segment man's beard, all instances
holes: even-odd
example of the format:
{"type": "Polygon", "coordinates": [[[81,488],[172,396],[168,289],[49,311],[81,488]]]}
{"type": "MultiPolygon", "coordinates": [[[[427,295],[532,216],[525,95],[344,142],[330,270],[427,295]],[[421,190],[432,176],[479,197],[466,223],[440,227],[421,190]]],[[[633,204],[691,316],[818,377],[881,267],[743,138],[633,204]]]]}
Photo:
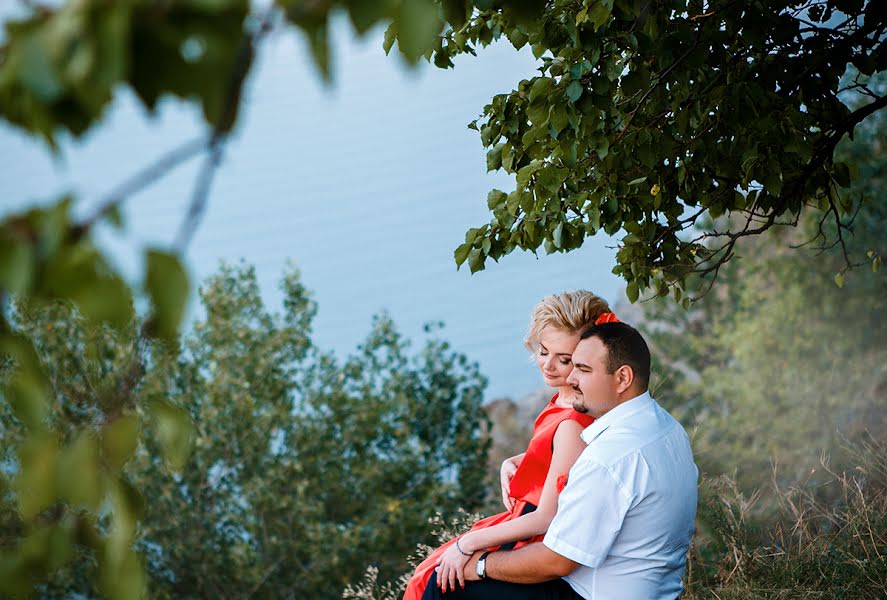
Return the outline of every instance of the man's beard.
{"type": "Polygon", "coordinates": [[[586,414],[588,412],[588,408],[584,406],[584,405],[577,401],[574,401],[572,407],[573,405],[573,410],[582,414],[586,414]]]}

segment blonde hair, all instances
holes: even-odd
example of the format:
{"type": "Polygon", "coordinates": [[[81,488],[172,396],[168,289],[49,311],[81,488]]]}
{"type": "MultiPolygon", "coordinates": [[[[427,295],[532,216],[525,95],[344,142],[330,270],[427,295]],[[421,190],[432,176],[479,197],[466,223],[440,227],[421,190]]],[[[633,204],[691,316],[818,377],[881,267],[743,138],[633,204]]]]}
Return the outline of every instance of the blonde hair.
{"type": "Polygon", "coordinates": [[[598,296],[586,290],[574,290],[548,296],[542,299],[532,310],[530,326],[524,343],[528,349],[535,350],[542,331],[546,326],[569,332],[580,332],[593,324],[602,313],[611,312],[607,302],[598,296]]]}

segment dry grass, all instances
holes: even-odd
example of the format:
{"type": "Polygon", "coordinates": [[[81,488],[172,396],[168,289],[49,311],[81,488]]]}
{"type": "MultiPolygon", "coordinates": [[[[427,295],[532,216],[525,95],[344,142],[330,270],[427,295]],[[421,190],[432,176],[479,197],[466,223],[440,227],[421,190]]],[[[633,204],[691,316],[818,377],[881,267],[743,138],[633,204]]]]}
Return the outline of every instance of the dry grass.
{"type": "Polygon", "coordinates": [[[822,470],[816,483],[809,482],[786,489],[780,488],[774,477],[769,488],[748,496],[742,494],[730,480],[724,478],[706,482],[700,512],[700,524],[688,564],[686,600],[712,599],[726,600],[826,598],[833,599],[864,599],[887,598],[887,442],[870,439],[854,447],[858,468],[851,472],[839,472],[831,468],[827,457],[822,458],[822,470]]]}
{"type": "MultiPolygon", "coordinates": [[[[698,527],[690,552],[682,600],[798,600],[802,599],[867,600],[887,598],[887,442],[871,438],[852,447],[857,466],[852,472],[840,472],[831,468],[827,457],[822,456],[822,470],[807,481],[783,490],[774,475],[769,486],[750,494],[743,493],[729,477],[706,479],[702,482],[698,527]]],[[[342,597],[352,600],[399,600],[416,565],[432,550],[421,545],[408,559],[410,567],[406,573],[393,582],[379,582],[376,567],[368,568],[362,581],[345,589],[342,597]]],[[[429,522],[438,539],[443,542],[467,529],[480,516],[463,513],[448,522],[439,515],[429,522]]]]}
{"type": "MultiPolygon", "coordinates": [[[[355,600],[400,600],[408,582],[416,568],[435,548],[420,543],[412,554],[407,557],[408,570],[392,582],[378,582],[378,568],[371,566],[367,568],[362,579],[359,583],[347,586],[343,592],[342,599],[355,600]]],[[[476,522],[481,519],[484,515],[470,513],[460,509],[456,516],[450,519],[446,519],[439,513],[429,520],[429,526],[439,545],[466,531],[476,522]]]]}

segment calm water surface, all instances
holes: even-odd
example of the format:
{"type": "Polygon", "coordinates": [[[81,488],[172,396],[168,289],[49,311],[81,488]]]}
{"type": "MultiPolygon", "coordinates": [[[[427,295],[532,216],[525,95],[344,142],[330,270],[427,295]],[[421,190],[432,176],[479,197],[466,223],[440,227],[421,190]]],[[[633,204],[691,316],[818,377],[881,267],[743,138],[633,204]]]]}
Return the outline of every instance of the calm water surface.
{"type": "MultiPolygon", "coordinates": [[[[295,262],[320,306],[315,324],[316,342],[341,354],[353,350],[368,332],[372,315],[384,310],[391,314],[401,331],[419,343],[424,322],[444,321],[444,336],[478,363],[490,380],[487,398],[522,395],[542,385],[521,344],[529,312],[536,300],[549,293],[579,287],[592,289],[613,303],[622,295],[622,285],[610,272],[614,262],[613,241],[605,238],[590,239],[581,250],[567,255],[514,254],[474,275],[456,270],[451,256],[467,228],[486,222],[486,193],[492,188],[513,189],[513,180],[504,174],[487,174],[479,134],[465,127],[495,94],[509,92],[521,79],[533,76],[535,61],[529,52],[517,52],[505,41],[479,52],[479,59],[457,61],[456,70],[441,71],[426,65],[411,71],[381,51],[381,30],[356,43],[344,23],[338,28],[335,85],[326,88],[311,69],[301,40],[290,34],[276,36],[264,49],[246,95],[244,115],[213,186],[210,206],[187,253],[192,275],[202,279],[214,271],[222,260],[254,263],[266,301],[277,310],[281,298],[276,286],[288,260],[295,262]]],[[[156,115],[149,116],[126,91],[108,112],[106,122],[82,141],[65,140],[58,158],[7,125],[0,125],[0,183],[4,192],[0,205],[3,214],[33,201],[48,201],[69,190],[77,194],[80,209],[85,211],[113,186],[166,151],[201,132],[197,110],[182,101],[165,101],[156,115]]],[[[126,204],[126,236],[107,233],[103,236],[123,269],[135,280],[140,277],[139,250],[148,244],[170,245],[183,218],[199,162],[185,165],[126,204]]]]}

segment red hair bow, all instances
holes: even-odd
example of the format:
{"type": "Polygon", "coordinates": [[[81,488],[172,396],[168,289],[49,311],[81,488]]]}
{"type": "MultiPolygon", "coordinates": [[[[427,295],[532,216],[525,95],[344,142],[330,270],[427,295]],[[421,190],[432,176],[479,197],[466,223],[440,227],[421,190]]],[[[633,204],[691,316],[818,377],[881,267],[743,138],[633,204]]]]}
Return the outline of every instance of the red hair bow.
{"type": "Polygon", "coordinates": [[[614,313],[610,312],[607,312],[602,314],[595,320],[594,325],[598,325],[606,323],[613,323],[620,322],[614,313]]]}

